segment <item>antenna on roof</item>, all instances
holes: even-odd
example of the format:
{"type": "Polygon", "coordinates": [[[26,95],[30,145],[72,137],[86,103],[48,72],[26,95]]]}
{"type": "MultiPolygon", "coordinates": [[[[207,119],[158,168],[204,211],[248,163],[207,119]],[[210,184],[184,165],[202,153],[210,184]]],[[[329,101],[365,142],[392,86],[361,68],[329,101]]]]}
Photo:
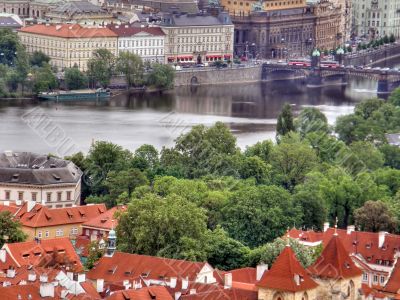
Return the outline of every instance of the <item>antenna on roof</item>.
{"type": "Polygon", "coordinates": [[[336,216],[335,220],[335,224],[334,229],[335,227],[334,234],[336,237],[338,234],[337,235],[337,231],[338,217],[336,216]]]}
{"type": "Polygon", "coordinates": [[[290,239],[289,230],[289,226],[286,233],[286,246],[289,247],[290,247],[290,239]]]}

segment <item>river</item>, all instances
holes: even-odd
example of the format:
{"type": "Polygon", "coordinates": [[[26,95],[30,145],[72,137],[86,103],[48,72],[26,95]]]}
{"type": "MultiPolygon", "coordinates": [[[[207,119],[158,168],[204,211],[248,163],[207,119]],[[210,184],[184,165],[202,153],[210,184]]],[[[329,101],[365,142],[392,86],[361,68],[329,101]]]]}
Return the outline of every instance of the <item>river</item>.
{"type": "Polygon", "coordinates": [[[355,104],[364,99],[376,96],[376,82],[361,80],[351,80],[346,87],[334,86],[311,89],[299,83],[293,82],[282,82],[190,87],[178,88],[162,95],[154,94],[136,96],[121,94],[104,103],[34,103],[17,100],[0,102],[0,150],[31,151],[42,153],[68,154],[60,151],[58,144],[52,142],[51,137],[55,129],[66,140],[74,145],[73,151],[79,150],[87,152],[93,140],[107,140],[132,150],[145,143],[159,147],[172,145],[175,138],[197,124],[211,125],[217,121],[221,121],[228,125],[237,138],[238,144],[241,148],[255,143],[260,140],[274,138],[275,132],[276,118],[284,102],[291,103],[296,114],[303,107],[311,106],[319,108],[328,118],[329,124],[334,124],[337,117],[352,112],[355,104]],[[46,116],[46,123],[33,123],[32,116],[46,116]]]}

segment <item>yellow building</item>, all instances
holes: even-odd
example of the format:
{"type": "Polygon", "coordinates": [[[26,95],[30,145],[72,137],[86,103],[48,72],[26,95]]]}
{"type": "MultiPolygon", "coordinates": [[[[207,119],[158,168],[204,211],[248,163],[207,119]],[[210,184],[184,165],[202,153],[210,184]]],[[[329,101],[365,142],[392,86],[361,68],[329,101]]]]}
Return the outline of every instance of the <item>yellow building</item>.
{"type": "Polygon", "coordinates": [[[64,237],[74,238],[77,236],[82,234],[82,224],[107,212],[104,204],[91,205],[50,209],[32,201],[28,201],[14,214],[15,218],[20,221],[23,230],[28,236],[28,240],[32,240],[36,238],[41,239],[48,239],[64,237]]]}
{"type": "Polygon", "coordinates": [[[269,11],[282,9],[301,8],[306,6],[306,0],[267,0],[263,1],[249,0],[221,0],[220,2],[224,9],[228,11],[230,15],[237,16],[241,16],[239,15],[245,16],[249,15],[252,11],[256,10],[269,11]]]}
{"type": "Polygon", "coordinates": [[[91,28],[83,27],[77,23],[73,25],[69,24],[57,25],[41,24],[25,27],[20,29],[18,34],[22,43],[26,48],[29,54],[35,51],[41,51],[50,57],[50,63],[60,70],[77,66],[84,72],[87,68],[87,62],[92,56],[94,50],[101,48],[107,49],[115,55],[117,54],[117,34],[107,28],[91,28]]]}

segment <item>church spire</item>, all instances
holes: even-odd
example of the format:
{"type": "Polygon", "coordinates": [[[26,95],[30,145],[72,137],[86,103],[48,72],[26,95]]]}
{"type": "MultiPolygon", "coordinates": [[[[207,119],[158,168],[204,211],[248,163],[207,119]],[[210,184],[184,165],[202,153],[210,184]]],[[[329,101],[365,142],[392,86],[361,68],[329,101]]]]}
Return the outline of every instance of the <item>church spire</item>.
{"type": "Polygon", "coordinates": [[[117,241],[116,233],[114,229],[114,220],[112,220],[112,228],[109,233],[108,236],[108,242],[106,254],[107,257],[112,257],[116,250],[116,239],[117,241]]]}

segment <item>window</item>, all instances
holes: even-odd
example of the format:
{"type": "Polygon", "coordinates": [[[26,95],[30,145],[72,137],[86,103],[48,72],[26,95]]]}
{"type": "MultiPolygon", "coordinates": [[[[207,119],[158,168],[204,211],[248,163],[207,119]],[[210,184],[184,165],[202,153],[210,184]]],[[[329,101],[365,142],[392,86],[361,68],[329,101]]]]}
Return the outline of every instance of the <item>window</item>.
{"type": "Polygon", "coordinates": [[[37,237],[40,238],[42,238],[42,231],[38,231],[37,237]]]}
{"type": "Polygon", "coordinates": [[[46,230],[45,232],[45,236],[46,238],[50,236],[49,231],[46,230]]]}
{"type": "Polygon", "coordinates": [[[61,229],[57,229],[56,232],[56,237],[64,236],[63,235],[63,230],[61,229]]]}
{"type": "Polygon", "coordinates": [[[62,201],[62,192],[57,192],[57,201],[62,201]]]}
{"type": "Polygon", "coordinates": [[[49,192],[48,192],[46,196],[47,196],[47,202],[50,202],[51,200],[52,195],[51,194],[53,193],[49,192]]]}
{"type": "Polygon", "coordinates": [[[368,273],[363,273],[363,279],[362,277],[363,281],[368,281],[368,273]]]}
{"type": "Polygon", "coordinates": [[[378,282],[378,275],[374,275],[373,278],[373,282],[376,283],[378,282]]]}
{"type": "Polygon", "coordinates": [[[18,193],[18,200],[22,201],[23,200],[23,196],[24,192],[20,191],[18,193]]]}
{"type": "Polygon", "coordinates": [[[10,191],[5,191],[5,200],[10,200],[10,191]]]}
{"type": "Polygon", "coordinates": [[[78,234],[78,228],[74,227],[72,228],[71,229],[71,234],[74,235],[78,234]]]}
{"type": "Polygon", "coordinates": [[[383,285],[385,281],[385,277],[384,276],[380,276],[380,281],[381,285],[383,285]]]}

